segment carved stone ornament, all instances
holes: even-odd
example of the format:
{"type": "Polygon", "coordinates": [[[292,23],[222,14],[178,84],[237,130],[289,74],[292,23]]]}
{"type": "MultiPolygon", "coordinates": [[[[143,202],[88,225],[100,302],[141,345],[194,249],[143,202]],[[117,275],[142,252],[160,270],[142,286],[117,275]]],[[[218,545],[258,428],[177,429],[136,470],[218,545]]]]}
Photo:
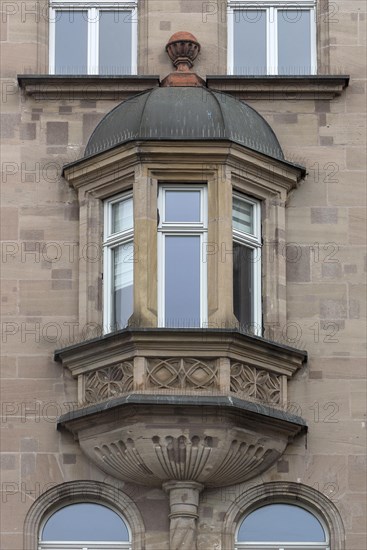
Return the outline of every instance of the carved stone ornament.
{"type": "Polygon", "coordinates": [[[179,398],[172,396],[130,396],[116,398],[120,404],[113,408],[110,402],[107,410],[102,402],[98,411],[92,405],[89,410],[77,412],[61,422],[77,436],[82,450],[101,470],[121,480],[149,486],[161,486],[162,482],[173,480],[180,481],[188,480],[214,487],[226,486],[242,482],[260,474],[272,465],[284,452],[289,439],[301,431],[300,419],[275,410],[269,411],[263,406],[248,403],[245,408],[242,402],[233,398],[207,396],[201,398],[198,404],[195,397],[179,398]]]}
{"type": "Polygon", "coordinates": [[[168,358],[166,359],[153,359],[148,362],[146,388],[155,387],[162,389],[174,388],[203,390],[206,389],[219,389],[218,372],[216,361],[203,360],[192,358],[168,358]]]}
{"type": "Polygon", "coordinates": [[[281,376],[249,365],[238,362],[232,362],[231,367],[230,390],[252,399],[268,403],[281,404],[281,376]]]}
{"type": "Polygon", "coordinates": [[[133,362],[126,361],[121,363],[115,364],[89,373],[84,376],[84,399],[87,404],[93,403],[119,395],[132,390],[133,384],[133,362]]]}

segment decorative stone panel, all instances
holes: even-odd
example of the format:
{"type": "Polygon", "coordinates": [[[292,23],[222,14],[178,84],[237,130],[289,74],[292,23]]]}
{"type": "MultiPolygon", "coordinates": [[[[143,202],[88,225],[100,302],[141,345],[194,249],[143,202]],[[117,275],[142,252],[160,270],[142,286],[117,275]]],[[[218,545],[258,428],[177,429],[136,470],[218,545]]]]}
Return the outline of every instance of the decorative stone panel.
{"type": "Polygon", "coordinates": [[[219,389],[218,369],[216,361],[204,360],[192,358],[160,358],[158,359],[152,359],[148,361],[146,379],[146,388],[155,387],[161,389],[175,388],[180,389],[194,389],[198,390],[213,389],[219,389]]]}
{"type": "Polygon", "coordinates": [[[231,391],[242,395],[248,398],[276,405],[282,404],[282,388],[283,376],[240,362],[231,362],[230,387],[231,391]]]}
{"type": "Polygon", "coordinates": [[[116,364],[90,372],[83,376],[84,394],[84,402],[87,404],[98,402],[131,391],[133,387],[133,362],[126,361],[121,363],[116,364]]]}

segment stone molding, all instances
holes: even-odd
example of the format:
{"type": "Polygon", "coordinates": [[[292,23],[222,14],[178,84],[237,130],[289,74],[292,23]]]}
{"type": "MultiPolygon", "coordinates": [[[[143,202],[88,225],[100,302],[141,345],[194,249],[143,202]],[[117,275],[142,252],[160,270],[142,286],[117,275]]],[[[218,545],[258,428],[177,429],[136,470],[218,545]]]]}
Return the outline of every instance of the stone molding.
{"type": "Polygon", "coordinates": [[[131,498],[116,487],[98,481],[90,480],[80,480],[67,482],[53,487],[38,497],[29,510],[25,520],[24,529],[24,550],[37,550],[38,546],[38,536],[43,523],[47,518],[59,509],[70,504],[85,502],[104,504],[123,516],[127,523],[131,531],[132,539],[132,550],[142,550],[145,546],[145,529],[142,517],[137,507],[131,498]]]}
{"type": "Polygon", "coordinates": [[[65,427],[78,438],[81,449],[92,462],[106,473],[124,481],[156,487],[167,481],[193,481],[213,487],[221,487],[243,482],[267,470],[283,453],[289,441],[307,429],[303,420],[288,414],[267,410],[264,406],[252,407],[239,399],[207,398],[184,398],[167,396],[165,401],[158,396],[137,396],[133,394],[106,404],[99,410],[90,407],[86,410],[76,411],[61,418],[59,422],[59,428],[65,427]]]}
{"type": "MultiPolygon", "coordinates": [[[[19,86],[27,96],[31,96],[38,100],[66,100],[73,101],[78,99],[101,100],[125,100],[137,94],[160,85],[159,76],[141,75],[117,76],[89,75],[79,76],[75,75],[21,74],[17,76],[19,86]]],[[[324,75],[298,76],[254,76],[208,75],[203,83],[208,88],[226,93],[239,99],[264,100],[302,100],[306,99],[319,100],[332,99],[340,95],[349,83],[349,75],[324,75]]]]}
{"type": "Polygon", "coordinates": [[[119,332],[55,352],[56,356],[78,381],[78,398],[81,407],[131,393],[160,394],[228,394],[281,408],[287,405],[287,381],[302,365],[306,358],[306,353],[269,342],[264,339],[235,332],[210,330],[206,331],[163,329],[126,329],[119,332]]]}
{"type": "Polygon", "coordinates": [[[239,76],[219,75],[207,76],[206,82],[208,88],[220,91],[233,96],[240,100],[266,100],[270,101],[281,100],[290,100],[294,101],[307,99],[312,100],[330,100],[341,95],[343,91],[349,84],[349,75],[328,75],[293,76],[239,76]]]}
{"type": "Polygon", "coordinates": [[[236,531],[244,517],[253,510],[266,504],[283,503],[298,505],[303,505],[318,515],[324,522],[328,530],[330,538],[330,548],[333,550],[345,550],[345,535],[343,523],[339,512],[334,503],[323,494],[311,487],[301,483],[287,482],[271,482],[252,487],[243,493],[232,503],[227,512],[223,522],[222,539],[223,548],[234,548],[236,531]]]}

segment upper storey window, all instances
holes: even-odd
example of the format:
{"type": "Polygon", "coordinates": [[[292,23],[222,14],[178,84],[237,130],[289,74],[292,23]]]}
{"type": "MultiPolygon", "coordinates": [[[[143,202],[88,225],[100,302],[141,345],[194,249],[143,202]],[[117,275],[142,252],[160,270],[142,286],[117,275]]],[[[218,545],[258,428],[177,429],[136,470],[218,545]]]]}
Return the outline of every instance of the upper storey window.
{"type": "Polygon", "coordinates": [[[238,193],[233,194],[233,212],[232,217],[233,239],[233,311],[241,330],[261,335],[261,233],[260,210],[260,202],[238,193]]]}
{"type": "Polygon", "coordinates": [[[178,186],[161,186],[159,190],[158,205],[159,216],[158,233],[158,320],[159,326],[174,328],[180,327],[184,328],[203,327],[207,321],[207,264],[203,256],[207,237],[207,187],[199,185],[195,186],[185,185],[184,187],[178,186]]]}
{"type": "Polygon", "coordinates": [[[86,0],[72,1],[52,0],[50,10],[50,43],[49,70],[51,74],[66,74],[70,75],[99,74],[123,75],[136,73],[137,31],[137,9],[135,0],[124,0],[118,3],[105,0],[94,2],[86,0]]]}
{"type": "Polygon", "coordinates": [[[245,75],[307,75],[316,73],[316,35],[315,0],[264,0],[257,2],[250,0],[229,0],[228,33],[228,65],[230,74],[245,75]]]}
{"type": "Polygon", "coordinates": [[[105,215],[104,220],[104,315],[106,331],[108,332],[126,327],[129,319],[133,312],[133,277],[134,273],[133,222],[133,199],[131,193],[126,193],[105,201],[104,206],[105,215]]]}

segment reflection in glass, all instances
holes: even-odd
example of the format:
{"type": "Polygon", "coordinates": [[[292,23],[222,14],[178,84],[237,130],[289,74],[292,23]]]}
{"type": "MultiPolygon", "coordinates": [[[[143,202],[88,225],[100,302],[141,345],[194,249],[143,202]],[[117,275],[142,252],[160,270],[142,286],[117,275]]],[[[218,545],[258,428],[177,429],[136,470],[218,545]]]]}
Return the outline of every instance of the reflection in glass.
{"type": "Polygon", "coordinates": [[[254,234],[253,219],[253,206],[247,202],[243,201],[235,196],[233,198],[233,229],[246,233],[254,234]]]}
{"type": "Polygon", "coordinates": [[[113,324],[111,328],[118,329],[123,328],[128,325],[128,320],[133,312],[133,263],[134,259],[133,248],[133,242],[128,242],[116,247],[113,251],[113,261],[114,271],[113,275],[114,291],[114,296],[113,303],[114,307],[113,324]]]}
{"type": "Polygon", "coordinates": [[[88,11],[62,10],[57,10],[55,13],[55,74],[87,74],[87,56],[88,34],[88,11]]]}
{"type": "Polygon", "coordinates": [[[266,51],[266,11],[257,9],[250,10],[234,10],[234,53],[233,51],[234,58],[234,74],[246,74],[250,75],[261,74],[267,74],[266,51]]]}
{"type": "Polygon", "coordinates": [[[126,526],[122,519],[112,510],[104,506],[91,503],[81,503],[64,507],[53,514],[46,523],[42,533],[42,541],[129,541],[129,534],[126,526]]]}
{"type": "Polygon", "coordinates": [[[130,199],[123,200],[116,203],[112,204],[112,234],[119,232],[125,231],[133,228],[133,198],[128,198],[130,199]]]}
{"type": "Polygon", "coordinates": [[[200,213],[201,207],[201,195],[200,191],[165,191],[165,222],[201,222],[201,217],[200,213]]]}
{"type": "Polygon", "coordinates": [[[249,333],[253,316],[253,250],[239,243],[235,242],[233,244],[233,291],[234,313],[242,331],[249,333]]]}
{"type": "Polygon", "coordinates": [[[326,539],[324,530],[317,518],[313,514],[298,506],[282,504],[274,504],[261,507],[248,515],[243,522],[239,530],[238,537],[238,541],[265,542],[325,542],[326,539]]]}
{"type": "Polygon", "coordinates": [[[310,10],[288,10],[278,10],[278,74],[311,74],[311,37],[310,32],[311,14],[310,10]]]}
{"type": "Polygon", "coordinates": [[[200,236],[165,236],[165,327],[200,327],[200,236]]]}
{"type": "Polygon", "coordinates": [[[101,11],[99,23],[99,74],[131,74],[131,68],[132,18],[132,11],[101,11]]]}

